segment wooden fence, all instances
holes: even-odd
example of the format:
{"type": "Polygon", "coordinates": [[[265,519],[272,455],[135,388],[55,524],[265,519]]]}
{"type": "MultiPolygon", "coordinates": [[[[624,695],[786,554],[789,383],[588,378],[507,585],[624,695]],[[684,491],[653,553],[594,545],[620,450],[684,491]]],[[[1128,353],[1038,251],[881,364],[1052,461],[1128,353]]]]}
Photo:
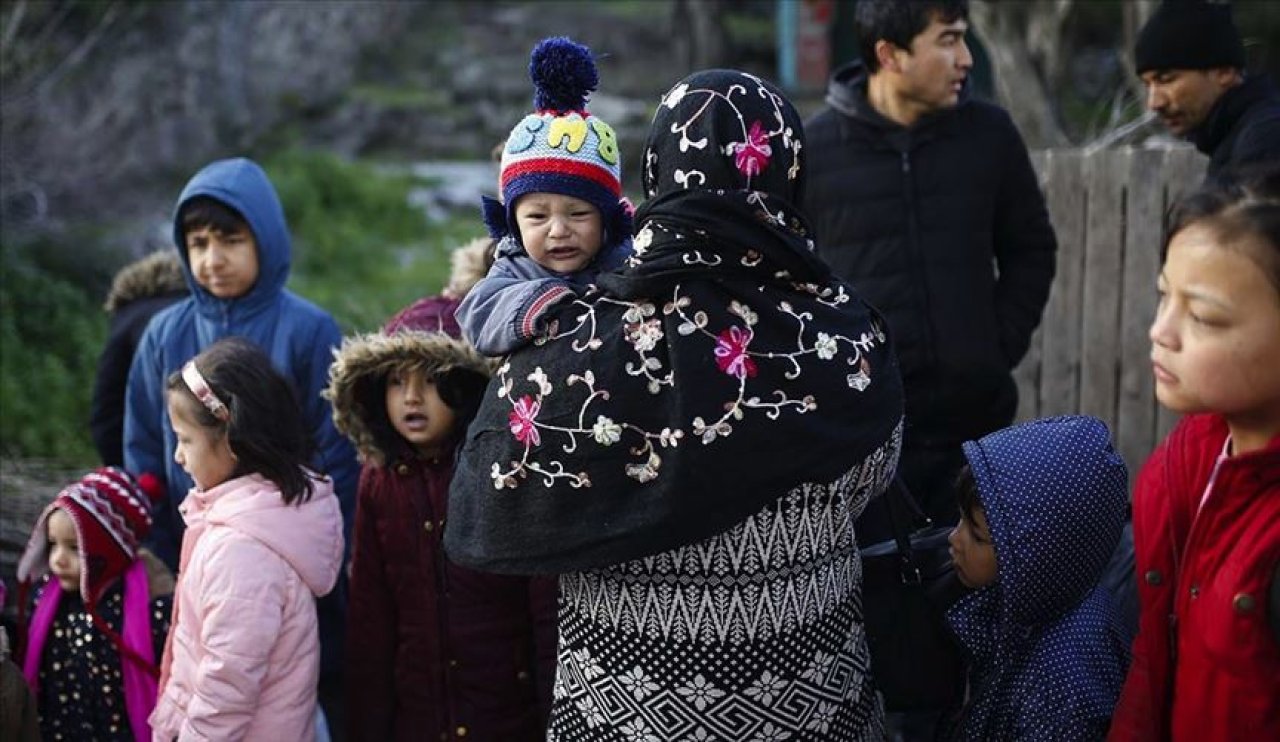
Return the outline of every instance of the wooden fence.
{"type": "Polygon", "coordinates": [[[1202,181],[1206,160],[1190,147],[1152,149],[1128,147],[1088,152],[1080,150],[1048,150],[1032,154],[1059,242],[1056,275],[1040,327],[1033,337],[1029,353],[1014,373],[1020,393],[1019,419],[1074,413],[1093,415],[1107,422],[1132,475],[1177,419],[1155,401],[1147,332],[1155,311],[1163,216],[1170,203],[1202,181]]]}

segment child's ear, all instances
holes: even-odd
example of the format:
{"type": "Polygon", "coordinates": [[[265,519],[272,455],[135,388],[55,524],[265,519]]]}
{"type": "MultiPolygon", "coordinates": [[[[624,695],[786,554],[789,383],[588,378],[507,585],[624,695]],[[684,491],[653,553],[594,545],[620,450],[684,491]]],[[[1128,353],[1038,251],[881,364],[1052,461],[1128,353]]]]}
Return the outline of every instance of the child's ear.
{"type": "Polygon", "coordinates": [[[230,434],[229,429],[223,427],[220,434],[220,443],[225,446],[233,461],[238,463],[239,459],[230,443],[230,434]]]}

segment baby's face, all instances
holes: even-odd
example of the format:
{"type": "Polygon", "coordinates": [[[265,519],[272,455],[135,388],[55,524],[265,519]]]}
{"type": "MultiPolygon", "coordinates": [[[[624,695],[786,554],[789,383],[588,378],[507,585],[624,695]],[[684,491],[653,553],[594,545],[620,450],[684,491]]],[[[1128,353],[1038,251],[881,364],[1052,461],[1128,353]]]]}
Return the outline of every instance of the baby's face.
{"type": "Polygon", "coordinates": [[[48,559],[50,571],[63,591],[74,592],[79,591],[81,567],[78,546],[78,535],[71,517],[61,509],[55,509],[50,515],[47,521],[47,534],[49,545],[48,559]]]}
{"type": "Polygon", "coordinates": [[[531,193],[521,196],[516,202],[515,217],[525,249],[532,259],[544,268],[559,274],[570,274],[580,271],[592,262],[602,247],[604,233],[602,216],[598,210],[588,202],[571,196],[548,193],[531,193]]]}

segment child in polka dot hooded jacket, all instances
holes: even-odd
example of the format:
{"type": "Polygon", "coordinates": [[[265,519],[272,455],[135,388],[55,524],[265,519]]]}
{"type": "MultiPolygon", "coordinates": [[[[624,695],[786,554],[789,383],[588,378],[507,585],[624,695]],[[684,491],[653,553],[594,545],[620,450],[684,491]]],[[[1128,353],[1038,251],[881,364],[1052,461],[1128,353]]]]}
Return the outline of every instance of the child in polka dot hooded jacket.
{"type": "Polygon", "coordinates": [[[1027,422],[963,444],[968,464],[958,483],[962,520],[950,536],[956,575],[970,591],[947,611],[947,620],[966,651],[969,667],[968,698],[953,737],[966,740],[1100,740],[1105,738],[1129,661],[1127,644],[1110,596],[1099,583],[1123,527],[1127,502],[1127,469],[1112,447],[1109,431],[1102,422],[1092,417],[1067,416],[1027,422]]]}

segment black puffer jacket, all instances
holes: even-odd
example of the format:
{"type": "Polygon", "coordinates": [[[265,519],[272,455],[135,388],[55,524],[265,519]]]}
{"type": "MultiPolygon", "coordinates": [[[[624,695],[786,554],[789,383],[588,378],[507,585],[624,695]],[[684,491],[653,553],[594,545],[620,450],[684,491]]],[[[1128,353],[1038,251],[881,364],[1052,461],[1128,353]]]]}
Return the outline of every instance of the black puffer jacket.
{"type": "Polygon", "coordinates": [[[1226,91],[1218,101],[1203,124],[1193,132],[1193,140],[1198,150],[1211,157],[1207,173],[1210,179],[1218,178],[1234,169],[1259,163],[1280,161],[1280,93],[1269,79],[1263,76],[1248,76],[1242,84],[1226,91]]]}
{"type": "Polygon", "coordinates": [[[110,315],[108,337],[98,361],[90,412],[90,430],[102,464],[108,466],[123,466],[123,434],[125,393],[129,369],[139,341],[152,316],[187,294],[188,290],[176,252],[172,250],[163,250],[148,255],[122,268],[115,276],[104,308],[110,315]]]}
{"type": "Polygon", "coordinates": [[[1054,273],[1056,241],[1024,143],[1008,115],[996,106],[963,98],[958,107],[931,115],[907,129],[879,115],[866,100],[867,74],[859,62],[837,70],[830,83],[826,108],[805,125],[809,146],[807,211],[812,217],[822,257],[888,318],[906,385],[907,439],[944,445],[978,437],[1011,422],[1018,400],[1010,371],[1024,355],[1045,304],[1054,273]]]}

